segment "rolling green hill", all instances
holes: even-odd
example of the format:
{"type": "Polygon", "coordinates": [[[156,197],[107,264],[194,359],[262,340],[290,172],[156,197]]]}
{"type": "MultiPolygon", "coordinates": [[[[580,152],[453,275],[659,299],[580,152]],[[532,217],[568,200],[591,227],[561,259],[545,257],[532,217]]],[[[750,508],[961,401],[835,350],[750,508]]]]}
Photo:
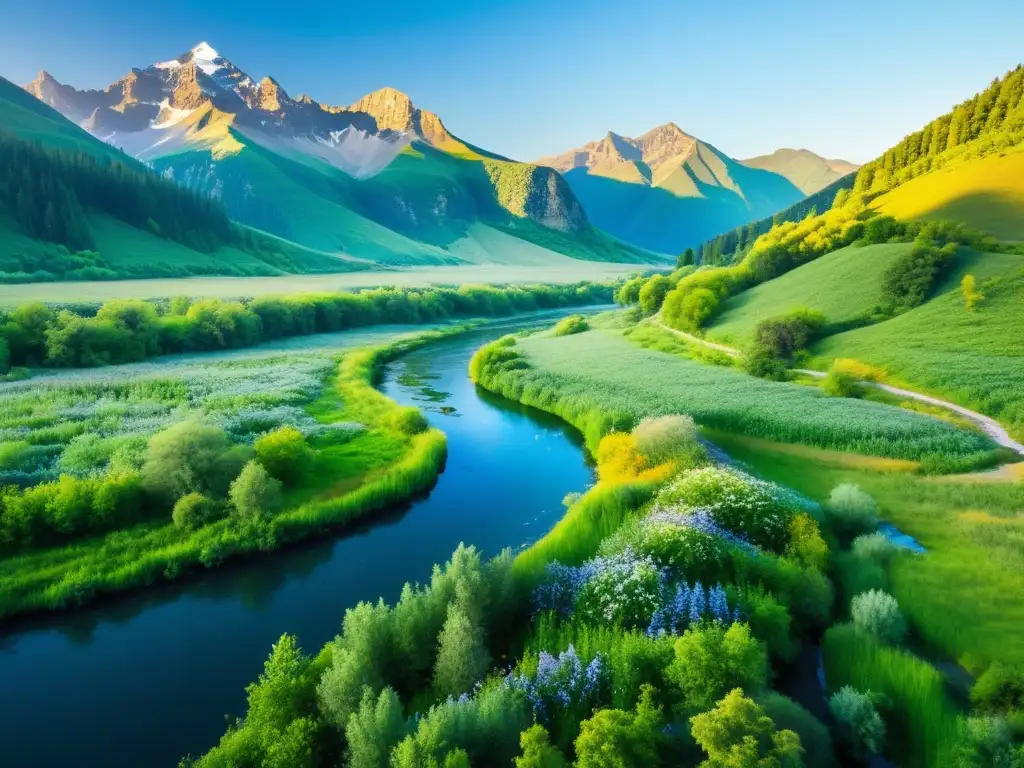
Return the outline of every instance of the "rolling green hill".
{"type": "Polygon", "coordinates": [[[1021,309],[1024,305],[1024,257],[1007,254],[996,262],[1004,276],[979,283],[985,299],[974,312],[968,312],[958,291],[949,290],[916,309],[873,326],[858,329],[827,338],[813,350],[824,359],[836,357],[853,358],[883,368],[892,379],[929,392],[943,395],[998,419],[1019,439],[1024,435],[1024,325],[1021,321],[1021,309]]]}
{"type": "Polygon", "coordinates": [[[799,307],[821,310],[830,324],[848,323],[868,315],[881,299],[882,275],[895,259],[910,250],[911,244],[901,243],[860,247],[850,246],[833,252],[781,276],[736,295],[726,301],[722,313],[708,330],[708,336],[717,341],[732,344],[743,344],[751,340],[757,323],[767,317],[777,316],[799,307]]]}

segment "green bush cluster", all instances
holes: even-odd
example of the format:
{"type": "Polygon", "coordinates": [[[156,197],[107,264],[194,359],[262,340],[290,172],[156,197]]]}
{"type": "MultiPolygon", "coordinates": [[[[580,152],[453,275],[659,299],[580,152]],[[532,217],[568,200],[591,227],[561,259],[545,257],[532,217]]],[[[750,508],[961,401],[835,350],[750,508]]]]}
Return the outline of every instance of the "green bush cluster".
{"type": "Polygon", "coordinates": [[[581,315],[572,315],[562,319],[556,323],[552,330],[552,334],[556,336],[566,336],[584,332],[589,330],[589,324],[586,318],[581,315]]]}

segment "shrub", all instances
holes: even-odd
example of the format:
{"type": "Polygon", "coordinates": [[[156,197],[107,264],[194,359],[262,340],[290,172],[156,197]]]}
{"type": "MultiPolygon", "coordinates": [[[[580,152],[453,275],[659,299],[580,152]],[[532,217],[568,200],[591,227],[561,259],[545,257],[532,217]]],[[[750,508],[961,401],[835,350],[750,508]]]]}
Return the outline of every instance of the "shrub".
{"type": "Polygon", "coordinates": [[[907,631],[906,622],[894,597],[880,590],[872,590],[855,596],[851,604],[851,615],[855,626],[858,630],[868,632],[884,641],[899,644],[905,639],[907,631]]]}
{"type": "Polygon", "coordinates": [[[571,315],[559,321],[552,329],[552,335],[557,336],[566,336],[581,333],[589,330],[589,324],[586,318],[581,315],[571,315]]]}
{"type": "Polygon", "coordinates": [[[201,494],[193,492],[182,497],[175,503],[172,514],[172,520],[177,527],[187,531],[197,529],[216,519],[218,510],[215,501],[201,494]]]}
{"type": "Polygon", "coordinates": [[[807,567],[822,571],[828,563],[829,549],[820,532],[817,522],[806,513],[800,513],[790,520],[788,532],[789,540],[785,551],[786,555],[807,567]]]}
{"type": "Polygon", "coordinates": [[[845,371],[837,369],[833,366],[822,380],[821,388],[824,393],[831,397],[841,397],[856,398],[863,396],[863,385],[852,375],[845,371]]]}
{"type": "Polygon", "coordinates": [[[888,268],[883,277],[882,306],[885,311],[893,313],[902,312],[918,306],[928,299],[941,278],[948,269],[956,254],[956,245],[952,242],[940,248],[933,243],[919,239],[908,253],[898,259],[888,268]]]}
{"type": "Polygon", "coordinates": [[[748,624],[734,623],[727,629],[717,624],[688,629],[675,643],[675,657],[667,672],[668,678],[677,685],[687,706],[696,709],[706,709],[731,690],[738,687],[753,694],[765,688],[768,672],[768,662],[764,646],[754,637],[748,624]]]}
{"type": "Polygon", "coordinates": [[[143,476],[148,489],[169,499],[175,499],[192,492],[219,494],[225,491],[240,467],[240,452],[233,453],[226,434],[219,428],[196,421],[184,421],[154,435],[148,444],[143,470],[143,476]]]}
{"type": "Polygon", "coordinates": [[[239,475],[231,484],[229,494],[230,500],[237,514],[244,518],[251,519],[269,516],[278,511],[281,505],[281,482],[269,475],[262,465],[255,461],[250,461],[244,467],[239,475]]]}
{"type": "Polygon", "coordinates": [[[992,664],[977,680],[970,693],[971,702],[975,708],[986,713],[1000,713],[1024,708],[1024,670],[997,661],[992,664]]]}
{"type": "Polygon", "coordinates": [[[824,507],[827,519],[837,537],[844,543],[850,542],[858,535],[874,531],[878,525],[878,507],[873,498],[854,484],[844,483],[834,488],[824,507]]]}
{"type": "Polygon", "coordinates": [[[549,735],[546,729],[540,724],[535,724],[521,733],[520,742],[522,755],[515,758],[514,768],[567,768],[568,764],[560,751],[550,744],[549,735]]]}
{"type": "Polygon", "coordinates": [[[635,478],[643,470],[647,463],[646,458],[640,452],[636,441],[630,434],[622,432],[614,432],[601,439],[596,455],[599,479],[608,482],[617,482],[635,478]]]}
{"type": "Polygon", "coordinates": [[[660,464],[673,459],[684,453],[693,453],[698,441],[696,424],[690,416],[678,414],[674,414],[655,418],[647,418],[641,421],[631,433],[640,453],[652,464],[660,464]]]}
{"type": "Polygon", "coordinates": [[[773,381],[784,381],[788,379],[788,370],[784,361],[771,353],[771,351],[763,347],[754,347],[743,359],[743,370],[750,375],[773,381]]]}
{"type": "Polygon", "coordinates": [[[961,290],[965,308],[967,312],[973,312],[984,299],[984,294],[977,290],[977,282],[975,277],[971,274],[966,274],[961,282],[961,290]]]}
{"type": "Polygon", "coordinates": [[[790,730],[777,730],[775,723],[753,700],[743,695],[743,690],[735,688],[719,701],[714,709],[691,718],[692,734],[697,743],[708,753],[709,759],[701,765],[712,767],[725,766],[775,766],[793,768],[803,765],[802,756],[805,751],[796,733],[790,730]]]}
{"type": "Polygon", "coordinates": [[[1014,745],[1012,729],[1004,718],[988,716],[972,716],[961,719],[954,757],[956,768],[1019,768],[1024,762],[1024,748],[1014,745]]]}
{"type": "Polygon", "coordinates": [[[787,544],[789,521],[793,514],[789,501],[779,487],[734,470],[715,467],[699,467],[682,473],[658,493],[658,501],[661,506],[705,510],[714,519],[715,523],[757,545],[781,552],[787,544]]]}
{"type": "Polygon", "coordinates": [[[826,324],[825,316],[820,311],[803,308],[799,308],[782,316],[763,320],[756,326],[754,336],[755,346],[768,352],[773,356],[790,361],[798,352],[805,350],[818,336],[826,324]]]}
{"type": "Polygon", "coordinates": [[[808,768],[833,768],[836,764],[831,736],[827,727],[806,709],[799,704],[783,695],[773,692],[769,692],[758,698],[757,702],[778,728],[796,732],[804,749],[804,765],[808,768]]]}
{"type": "Polygon", "coordinates": [[[580,724],[580,734],[575,743],[577,759],[576,768],[645,768],[658,763],[658,747],[663,738],[662,731],[664,723],[661,708],[655,704],[655,690],[651,685],[645,685],[634,713],[616,709],[602,709],[580,724]]]}
{"type": "Polygon", "coordinates": [[[695,288],[688,291],[674,290],[667,295],[664,303],[666,318],[671,326],[690,332],[697,332],[703,327],[704,323],[714,315],[720,303],[720,297],[714,292],[706,288],[695,288]]]}
{"type": "Polygon", "coordinates": [[[301,432],[293,426],[284,426],[257,439],[254,444],[256,460],[273,476],[287,485],[296,485],[310,470],[314,455],[301,432]]]}
{"type": "Polygon", "coordinates": [[[844,746],[854,758],[866,761],[873,755],[881,754],[885,739],[885,725],[875,706],[872,696],[858,691],[850,686],[844,686],[829,699],[829,709],[837,724],[837,733],[844,746]]]}
{"type": "Polygon", "coordinates": [[[427,430],[429,426],[427,419],[419,409],[412,406],[397,408],[390,417],[390,425],[395,429],[405,435],[412,436],[419,434],[427,430]]]}
{"type": "Polygon", "coordinates": [[[653,276],[646,281],[640,289],[638,297],[640,309],[646,314],[650,315],[656,313],[661,306],[666,295],[673,285],[667,276],[658,274],[653,276]]]}
{"type": "Polygon", "coordinates": [[[894,544],[880,532],[868,534],[860,534],[853,542],[851,548],[854,555],[859,558],[872,561],[886,567],[895,554],[897,550],[894,544]]]}

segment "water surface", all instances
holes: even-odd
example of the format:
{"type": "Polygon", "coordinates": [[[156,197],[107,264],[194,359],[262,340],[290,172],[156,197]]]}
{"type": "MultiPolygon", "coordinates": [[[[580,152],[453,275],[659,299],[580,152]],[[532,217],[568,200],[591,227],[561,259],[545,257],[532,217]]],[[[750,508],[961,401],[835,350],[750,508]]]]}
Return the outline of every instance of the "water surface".
{"type": "Polygon", "coordinates": [[[6,768],[174,766],[185,753],[199,754],[214,744],[225,728],[224,717],[244,714],[244,686],[258,676],[272,643],[286,632],[298,635],[305,650],[314,652],[339,632],[343,611],[361,600],[396,600],[405,581],[427,580],[433,563],[444,561],[461,541],[474,544],[490,556],[505,547],[520,547],[543,535],[562,514],[561,500],[567,492],[583,490],[593,479],[579,436],[556,418],[479,392],[465,375],[472,352],[483,343],[529,323],[520,319],[428,345],[390,364],[382,390],[397,401],[423,407],[431,423],[447,432],[449,455],[444,472],[426,497],[380,516],[333,539],[317,541],[206,572],[190,580],[115,597],[93,607],[16,622],[0,633],[0,765],[6,768]]]}

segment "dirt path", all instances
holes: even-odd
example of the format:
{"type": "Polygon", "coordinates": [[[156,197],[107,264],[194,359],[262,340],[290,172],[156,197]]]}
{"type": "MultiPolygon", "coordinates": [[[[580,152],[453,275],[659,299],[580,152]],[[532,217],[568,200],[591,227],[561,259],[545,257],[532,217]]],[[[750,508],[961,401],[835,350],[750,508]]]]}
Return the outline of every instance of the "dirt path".
{"type": "MultiPolygon", "coordinates": [[[[1011,437],[1005,428],[992,418],[951,402],[917,392],[882,383],[863,381],[864,385],[874,387],[895,395],[915,400],[951,411],[974,423],[988,436],[999,445],[1010,449],[1024,456],[1024,445],[1011,437]]],[[[742,353],[734,348],[708,341],[691,334],[673,329],[656,320],[657,327],[687,341],[719,351],[738,359],[742,357],[742,353]]],[[[794,369],[794,371],[816,378],[823,378],[826,373],[807,369],[794,369]]]]}

